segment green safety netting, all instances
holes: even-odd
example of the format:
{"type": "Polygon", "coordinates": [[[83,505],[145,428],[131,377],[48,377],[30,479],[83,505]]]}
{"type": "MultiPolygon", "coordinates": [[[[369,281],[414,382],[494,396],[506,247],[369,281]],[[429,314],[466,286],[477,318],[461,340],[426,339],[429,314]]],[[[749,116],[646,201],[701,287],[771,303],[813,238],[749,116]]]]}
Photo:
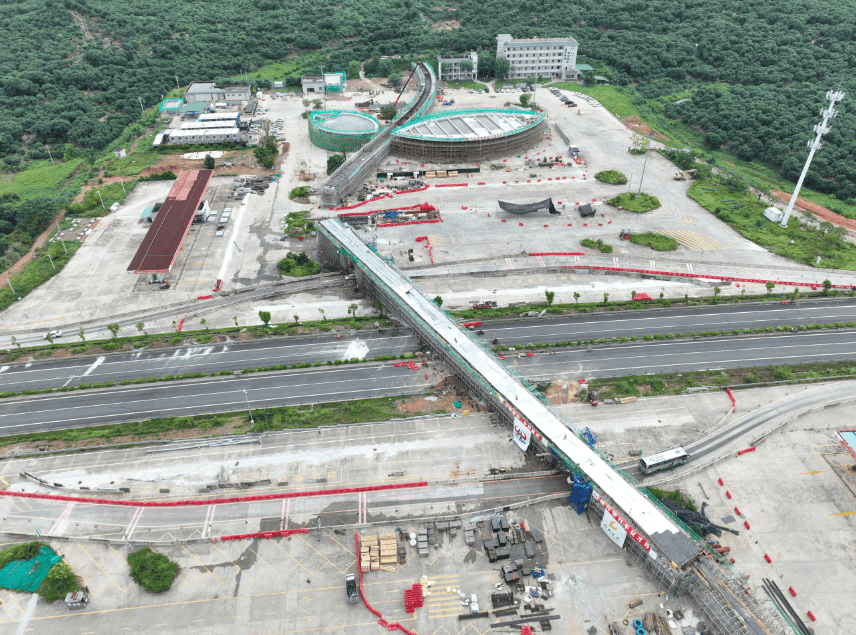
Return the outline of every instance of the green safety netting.
{"type": "Polygon", "coordinates": [[[36,592],[53,566],[60,561],[61,557],[48,547],[42,547],[37,555],[27,560],[16,560],[9,563],[0,571],[0,586],[7,589],[31,592],[36,592]]]}

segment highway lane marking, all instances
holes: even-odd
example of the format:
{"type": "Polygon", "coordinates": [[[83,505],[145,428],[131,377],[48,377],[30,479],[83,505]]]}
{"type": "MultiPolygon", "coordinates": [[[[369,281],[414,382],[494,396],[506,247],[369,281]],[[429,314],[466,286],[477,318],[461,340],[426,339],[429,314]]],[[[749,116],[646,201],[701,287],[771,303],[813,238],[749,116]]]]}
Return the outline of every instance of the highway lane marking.
{"type": "MultiPolygon", "coordinates": [[[[389,388],[365,388],[357,390],[303,395],[292,398],[299,399],[323,398],[327,401],[343,401],[342,397],[355,394],[374,394],[381,393],[381,396],[390,396],[389,388]]],[[[40,425],[67,423],[73,421],[86,421],[94,419],[104,419],[123,416],[127,413],[73,418],[34,423],[0,426],[0,430],[40,425]]],[[[401,390],[421,392],[430,388],[435,384],[423,383],[419,384],[396,386],[401,390]]],[[[217,404],[218,408],[236,406],[227,410],[221,410],[218,412],[229,412],[233,410],[243,410],[243,401],[217,404]]],[[[135,411],[134,416],[144,417],[145,416],[164,412],[165,408],[156,410],[135,411]]],[[[167,408],[172,412],[199,410],[199,406],[188,406],[167,408]]],[[[256,404],[281,401],[282,397],[263,399],[256,397],[252,403],[256,404]]],[[[104,407],[111,404],[100,403],[86,406],[73,406],[74,409],[104,407]]],[[[63,411],[61,410],[44,410],[26,414],[39,414],[63,411]]],[[[288,386],[275,386],[270,388],[254,390],[272,390],[281,389],[288,386]]],[[[168,397],[168,399],[187,400],[187,396],[168,397]]],[[[12,416],[21,417],[19,413],[4,415],[0,415],[0,417],[12,416]]],[[[287,405],[302,405],[312,401],[305,401],[287,405]]],[[[152,400],[140,400],[132,403],[145,403],[152,400]]],[[[224,392],[215,394],[228,394],[224,392]]]]}
{"type": "MultiPolygon", "coordinates": [[[[106,358],[103,356],[99,356],[88,368],[79,378],[82,379],[87,376],[91,374],[94,370],[104,362],[106,358]]],[[[67,386],[75,377],[74,375],[71,375],[63,386],[67,386]]],[[[33,372],[32,370],[28,372],[33,372]]]]}
{"type": "MultiPolygon", "coordinates": [[[[225,353],[232,353],[236,351],[225,350],[220,352],[178,355],[143,360],[143,362],[152,362],[152,364],[143,364],[145,367],[135,372],[153,372],[157,370],[169,370],[186,364],[164,365],[163,362],[174,360],[184,361],[194,357],[219,356],[225,353]],[[160,363],[158,368],[154,368],[154,362],[160,363]]],[[[29,368],[32,363],[28,363],[24,370],[7,373],[7,377],[29,373],[41,373],[46,370],[37,368],[30,370],[29,368]]],[[[206,362],[210,366],[215,366],[236,363],[245,363],[249,360],[237,360],[221,362],[216,361],[206,362]]],[[[32,383],[35,381],[48,381],[66,379],[65,375],[36,380],[21,380],[20,383],[32,383]]],[[[123,361],[109,362],[103,366],[105,367],[112,364],[134,365],[140,363],[136,360],[121,360],[123,361]]],[[[128,371],[120,372],[113,371],[105,373],[98,373],[99,377],[106,377],[119,374],[126,375],[128,371]]],[[[335,341],[330,343],[335,348],[347,349],[347,343],[335,341]]],[[[255,361],[267,361],[281,363],[281,357],[267,357],[255,361]]],[[[402,347],[404,344],[395,344],[384,342],[383,347],[377,348],[387,348],[402,347]]],[[[295,354],[291,354],[295,359],[308,357],[313,355],[313,353],[301,354],[295,354]]],[[[392,339],[414,339],[413,336],[397,336],[392,339]]],[[[74,366],[59,370],[69,370],[76,371],[80,366],[74,366]]],[[[255,353],[258,350],[254,349],[239,352],[255,353]]],[[[314,344],[298,345],[301,346],[318,346],[318,343],[314,344]]],[[[371,338],[371,340],[356,340],[359,341],[370,341],[378,338],[371,338]]],[[[275,346],[268,349],[263,350],[275,350],[275,346]]],[[[74,379],[73,375],[69,380],[74,379]]],[[[86,376],[88,372],[82,376],[86,376]]]]}

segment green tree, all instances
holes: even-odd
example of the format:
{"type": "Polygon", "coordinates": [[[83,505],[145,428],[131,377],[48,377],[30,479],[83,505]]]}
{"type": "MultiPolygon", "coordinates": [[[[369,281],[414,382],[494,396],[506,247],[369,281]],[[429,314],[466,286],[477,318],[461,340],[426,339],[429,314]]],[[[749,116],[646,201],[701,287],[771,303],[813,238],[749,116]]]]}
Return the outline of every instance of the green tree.
{"type": "Polygon", "coordinates": [[[630,298],[631,301],[633,301],[636,295],[636,291],[634,290],[635,291],[631,291],[630,298]]]}
{"type": "Polygon", "coordinates": [[[85,342],[84,329],[83,325],[79,326],[79,336],[81,340],[85,342]]]}
{"type": "Polygon", "coordinates": [[[348,314],[353,314],[353,317],[356,317],[356,313],[358,309],[359,308],[357,304],[350,304],[348,307],[348,314]]]}
{"type": "Polygon", "coordinates": [[[318,308],[318,312],[322,314],[322,318],[325,322],[326,320],[326,318],[324,309],[320,308],[318,308]]]}
{"type": "Polygon", "coordinates": [[[595,78],[595,74],[592,70],[587,72],[583,73],[584,82],[586,86],[592,86],[598,82],[595,78]]]}
{"type": "Polygon", "coordinates": [[[113,338],[115,339],[117,336],[120,329],[120,325],[117,323],[113,323],[115,324],[110,324],[105,327],[111,332],[113,338]]]}
{"type": "Polygon", "coordinates": [[[519,99],[521,104],[526,105],[528,105],[531,99],[532,95],[528,93],[522,93],[519,99]]]}
{"type": "Polygon", "coordinates": [[[76,591],[80,588],[77,582],[77,577],[71,567],[65,561],[61,561],[53,565],[37,591],[49,603],[65,598],[68,593],[76,591]]]}
{"type": "Polygon", "coordinates": [[[383,309],[381,300],[380,299],[376,299],[374,305],[376,311],[380,314],[382,314],[383,309]]]}
{"type": "Polygon", "coordinates": [[[141,321],[136,324],[137,331],[147,336],[147,332],[145,330],[145,326],[144,322],[141,321]]]}
{"type": "Polygon", "coordinates": [[[336,169],[346,161],[346,158],[344,154],[335,154],[328,157],[327,164],[327,174],[329,175],[333,173],[336,169]]]}
{"type": "Polygon", "coordinates": [[[575,300],[575,303],[578,303],[579,298],[581,297],[579,293],[578,292],[574,292],[573,296],[575,300]]]}
{"type": "Polygon", "coordinates": [[[49,332],[48,331],[45,335],[45,339],[48,341],[51,346],[54,344],[54,340],[52,334],[49,332]]]}
{"type": "Polygon", "coordinates": [[[384,59],[381,59],[378,64],[377,69],[380,77],[387,77],[392,69],[392,60],[388,58],[384,59]]]}
{"type": "Polygon", "coordinates": [[[392,87],[397,87],[400,82],[402,78],[401,73],[394,72],[388,75],[387,81],[392,87]]]}
{"type": "Polygon", "coordinates": [[[201,318],[200,320],[200,324],[204,327],[207,332],[208,328],[206,325],[206,320],[205,318],[201,318]]]}
{"type": "Polygon", "coordinates": [[[497,79],[503,79],[507,77],[510,70],[511,66],[508,60],[504,58],[497,58],[495,62],[495,73],[497,79]]]}
{"type": "Polygon", "coordinates": [[[293,315],[293,316],[295,323],[299,323],[299,316],[296,314],[293,315]]]}
{"type": "Polygon", "coordinates": [[[537,77],[533,75],[527,77],[525,81],[527,85],[534,87],[536,87],[535,86],[537,82],[537,77]]]}
{"type": "Polygon", "coordinates": [[[351,79],[359,78],[361,69],[361,62],[353,60],[348,63],[347,70],[347,77],[351,79]]]}
{"type": "Polygon", "coordinates": [[[796,301],[799,297],[799,287],[795,286],[791,296],[791,301],[796,301]]]}
{"type": "Polygon", "coordinates": [[[393,119],[397,114],[397,110],[396,106],[392,104],[388,104],[380,109],[379,113],[382,118],[389,119],[393,119]]]}
{"type": "Polygon", "coordinates": [[[203,165],[205,169],[213,170],[215,167],[215,161],[213,157],[209,154],[207,154],[203,162],[203,165]]]}
{"type": "Polygon", "coordinates": [[[776,285],[772,282],[768,282],[765,284],[767,291],[767,295],[772,295],[773,290],[775,286],[776,285]]]}
{"type": "Polygon", "coordinates": [[[604,304],[606,304],[608,303],[609,293],[604,293],[604,304]]]}
{"type": "Polygon", "coordinates": [[[442,297],[438,295],[438,296],[435,297],[433,301],[440,307],[442,307],[443,303],[443,301],[442,297]]]}
{"type": "Polygon", "coordinates": [[[232,318],[235,324],[236,328],[238,328],[239,324],[238,325],[238,320],[237,316],[233,316],[233,318],[232,318]]]}
{"type": "Polygon", "coordinates": [[[259,315],[260,320],[263,322],[266,327],[268,326],[271,319],[271,313],[267,311],[259,311],[258,315],[259,315]]]}
{"type": "Polygon", "coordinates": [[[147,591],[153,593],[159,593],[169,590],[176,576],[179,567],[177,563],[171,562],[165,555],[154,552],[149,546],[138,551],[131,553],[127,559],[131,572],[132,579],[147,591]]]}
{"type": "Polygon", "coordinates": [[[825,279],[822,284],[823,286],[823,295],[828,295],[832,287],[832,283],[829,279],[825,279]]]}
{"type": "Polygon", "coordinates": [[[472,79],[473,77],[472,73],[473,69],[472,61],[468,59],[465,59],[460,62],[460,69],[469,75],[469,78],[472,79]]]}
{"type": "Polygon", "coordinates": [[[545,295],[547,302],[548,306],[551,306],[553,303],[555,295],[555,292],[545,290],[545,295]]]}
{"type": "Polygon", "coordinates": [[[715,286],[713,290],[713,303],[716,304],[717,302],[717,298],[721,293],[721,288],[717,286],[715,286]]]}

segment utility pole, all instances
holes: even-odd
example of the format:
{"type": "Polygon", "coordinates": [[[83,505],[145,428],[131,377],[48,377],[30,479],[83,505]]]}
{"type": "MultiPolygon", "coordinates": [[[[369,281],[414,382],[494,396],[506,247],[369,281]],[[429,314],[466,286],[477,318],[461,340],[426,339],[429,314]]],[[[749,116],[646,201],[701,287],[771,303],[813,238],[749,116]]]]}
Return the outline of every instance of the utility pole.
{"type": "Polygon", "coordinates": [[[141,112],[145,113],[144,112],[144,108],[141,99],[142,98],[138,96],[138,98],[141,108],[141,112]]]}
{"type": "Polygon", "coordinates": [[[815,152],[822,147],[821,139],[824,134],[828,133],[831,129],[827,124],[828,120],[837,116],[838,112],[834,107],[838,103],[842,101],[845,95],[842,91],[827,91],[826,98],[830,101],[829,106],[825,109],[821,109],[820,113],[823,118],[822,122],[813,126],[817,137],[807,143],[810,151],[800,176],[793,194],[790,199],[783,218],[781,222],[781,227],[787,227],[787,223],[800,190],[808,171],[815,152]]]}
{"type": "Polygon", "coordinates": [[[176,85],[177,83],[177,89],[181,90],[180,89],[180,86],[178,77],[179,76],[175,75],[176,85]]]}
{"type": "Polygon", "coordinates": [[[244,392],[248,410],[250,418],[250,422],[252,426],[254,423],[252,412],[249,405],[248,398],[248,394],[246,389],[243,389],[243,393],[244,392]]]}
{"type": "Polygon", "coordinates": [[[102,207],[102,208],[106,209],[105,205],[104,204],[102,196],[100,191],[97,192],[101,201],[102,207]]]}
{"type": "Polygon", "coordinates": [[[51,256],[49,255],[51,254],[46,254],[48,257],[51,263],[54,270],[56,271],[56,269],[55,264],[54,264],[51,256]]]}
{"type": "Polygon", "coordinates": [[[645,169],[647,165],[648,151],[648,149],[646,149],[645,156],[645,161],[643,165],[643,170],[642,174],[640,178],[639,189],[637,195],[642,193],[641,192],[642,184],[644,177],[645,169]]]}
{"type": "Polygon", "coordinates": [[[11,280],[6,281],[9,285],[13,293],[18,299],[19,300],[21,300],[21,297],[16,295],[18,294],[17,293],[11,283],[11,280]]]}
{"type": "Polygon", "coordinates": [[[55,163],[53,159],[52,154],[51,154],[49,146],[46,146],[46,148],[49,154],[51,161],[53,165],[55,163]]]}

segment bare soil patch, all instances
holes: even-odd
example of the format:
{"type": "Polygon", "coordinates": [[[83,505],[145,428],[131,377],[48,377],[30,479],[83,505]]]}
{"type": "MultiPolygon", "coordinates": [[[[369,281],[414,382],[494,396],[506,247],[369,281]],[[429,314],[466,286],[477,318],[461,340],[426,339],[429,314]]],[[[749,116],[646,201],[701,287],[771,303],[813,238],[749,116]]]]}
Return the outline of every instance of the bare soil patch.
{"type": "MultiPolygon", "coordinates": [[[[856,231],[856,220],[850,219],[840,215],[820,205],[799,196],[796,201],[795,206],[805,211],[810,211],[819,220],[826,221],[838,226],[844,227],[851,231],[856,231]]],[[[789,203],[792,195],[782,191],[771,190],[771,194],[777,197],[785,203],[789,203]]]]}
{"type": "Polygon", "coordinates": [[[653,138],[659,141],[669,141],[668,137],[655,132],[652,128],[642,121],[640,117],[636,116],[630,116],[620,120],[632,130],[647,137],[653,138]]]}

